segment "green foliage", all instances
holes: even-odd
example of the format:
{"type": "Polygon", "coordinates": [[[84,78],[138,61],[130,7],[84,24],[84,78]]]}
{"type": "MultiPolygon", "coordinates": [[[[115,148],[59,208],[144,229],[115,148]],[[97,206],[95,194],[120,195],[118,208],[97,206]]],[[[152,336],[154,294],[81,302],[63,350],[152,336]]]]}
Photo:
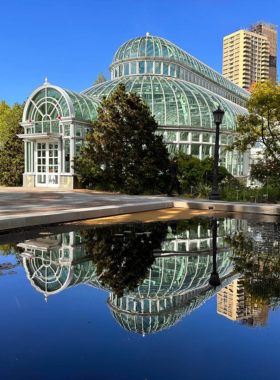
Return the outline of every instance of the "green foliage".
{"type": "Polygon", "coordinates": [[[124,84],[120,84],[114,93],[104,98],[98,111],[98,120],[93,122],[93,131],[86,136],[86,145],[80,150],[80,157],[74,157],[74,168],[80,181],[87,185],[91,183],[94,188],[102,190],[111,190],[134,194],[149,192],[155,187],[155,183],[162,173],[166,172],[169,164],[168,152],[161,137],[154,134],[158,126],[147,105],[136,93],[126,93],[124,84]]]}
{"type": "Polygon", "coordinates": [[[167,234],[167,225],[160,223],[139,223],[135,224],[116,225],[103,227],[99,227],[93,230],[88,230],[80,232],[81,236],[86,239],[85,248],[87,253],[93,256],[93,262],[96,266],[96,270],[101,282],[104,286],[109,286],[117,296],[122,297],[124,290],[133,291],[144,281],[148,274],[149,269],[152,265],[155,259],[153,255],[153,250],[161,248],[161,245],[167,234]]]}
{"type": "Polygon", "coordinates": [[[280,87],[278,83],[273,83],[269,80],[263,83],[258,82],[254,87],[251,93],[251,96],[247,102],[247,107],[250,114],[246,115],[238,116],[238,123],[236,131],[236,141],[226,149],[230,150],[236,149],[245,152],[249,147],[254,147],[257,142],[261,141],[264,146],[264,155],[267,157],[271,157],[275,160],[279,161],[280,149],[279,141],[280,103],[280,87]]]}
{"type": "Polygon", "coordinates": [[[24,104],[21,105],[17,103],[15,103],[8,113],[9,115],[6,121],[7,125],[6,135],[2,147],[0,151],[0,186],[20,186],[22,183],[22,174],[24,171],[24,144],[17,136],[17,134],[23,133],[23,128],[19,125],[20,121],[21,123],[24,104]]]}
{"type": "Polygon", "coordinates": [[[280,163],[278,160],[272,159],[259,159],[256,163],[252,164],[251,167],[250,176],[252,180],[256,180],[262,183],[267,183],[267,180],[270,179],[275,180],[279,180],[280,170],[280,163]]]}
{"type": "Polygon", "coordinates": [[[10,106],[4,101],[0,101],[0,146],[6,141],[8,134],[10,123],[11,115],[12,111],[10,106]]]}
{"type": "MultiPolygon", "coordinates": [[[[201,160],[195,157],[186,154],[182,152],[178,152],[178,165],[179,169],[186,178],[179,180],[182,182],[184,191],[191,192],[193,196],[204,197],[208,197],[211,192],[213,180],[214,164],[214,157],[206,157],[205,159],[201,160]]],[[[224,166],[218,166],[218,181],[221,182],[233,178],[231,174],[227,170],[224,166]]]]}
{"type": "MultiPolygon", "coordinates": [[[[245,292],[250,298],[252,304],[257,304],[259,307],[267,305],[272,309],[275,310],[279,307],[280,299],[280,257],[277,245],[270,250],[263,249],[261,253],[257,255],[254,254],[254,245],[252,237],[245,236],[243,232],[242,232],[230,237],[225,238],[225,241],[233,247],[234,256],[233,259],[235,266],[235,272],[242,274],[242,282],[245,292]]],[[[279,231],[277,236],[277,230],[276,232],[276,237],[279,241],[279,231]]],[[[263,226],[261,225],[259,230],[263,231],[263,226]]],[[[274,228],[279,229],[277,223],[274,228]]]]}
{"type": "Polygon", "coordinates": [[[107,81],[107,80],[104,74],[102,73],[104,72],[100,72],[97,78],[96,77],[93,85],[96,85],[107,81]]]}

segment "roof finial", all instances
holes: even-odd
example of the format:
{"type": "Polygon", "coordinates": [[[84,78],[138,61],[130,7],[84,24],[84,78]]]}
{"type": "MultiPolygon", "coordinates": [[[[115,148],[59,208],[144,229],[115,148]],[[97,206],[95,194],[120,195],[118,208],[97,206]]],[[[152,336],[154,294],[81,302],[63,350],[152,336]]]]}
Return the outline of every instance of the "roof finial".
{"type": "Polygon", "coordinates": [[[45,83],[43,84],[49,84],[48,81],[48,77],[45,77],[45,83]]]}
{"type": "Polygon", "coordinates": [[[146,36],[150,36],[150,34],[147,30],[146,35],[146,36]]]}

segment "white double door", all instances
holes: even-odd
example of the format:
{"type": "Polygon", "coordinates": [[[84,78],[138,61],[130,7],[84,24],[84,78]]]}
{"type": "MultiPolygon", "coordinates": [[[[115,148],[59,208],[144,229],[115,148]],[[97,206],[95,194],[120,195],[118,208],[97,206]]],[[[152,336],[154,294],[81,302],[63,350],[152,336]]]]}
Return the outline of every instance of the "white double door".
{"type": "Polygon", "coordinates": [[[35,160],[36,170],[36,186],[53,187],[59,187],[60,167],[61,145],[61,141],[50,142],[52,141],[42,141],[36,143],[36,156],[35,160]]]}

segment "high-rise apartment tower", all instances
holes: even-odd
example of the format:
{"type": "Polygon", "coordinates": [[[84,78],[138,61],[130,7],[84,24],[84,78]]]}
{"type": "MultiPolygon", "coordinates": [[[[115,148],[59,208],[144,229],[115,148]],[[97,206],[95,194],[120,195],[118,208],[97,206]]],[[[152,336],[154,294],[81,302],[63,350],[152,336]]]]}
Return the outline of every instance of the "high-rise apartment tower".
{"type": "Polygon", "coordinates": [[[250,31],[246,30],[240,30],[224,37],[223,46],[223,75],[228,79],[245,89],[249,89],[256,81],[260,80],[263,82],[270,78],[275,82],[277,78],[276,64],[277,56],[277,36],[276,25],[266,23],[261,21],[251,26],[250,31]]]}

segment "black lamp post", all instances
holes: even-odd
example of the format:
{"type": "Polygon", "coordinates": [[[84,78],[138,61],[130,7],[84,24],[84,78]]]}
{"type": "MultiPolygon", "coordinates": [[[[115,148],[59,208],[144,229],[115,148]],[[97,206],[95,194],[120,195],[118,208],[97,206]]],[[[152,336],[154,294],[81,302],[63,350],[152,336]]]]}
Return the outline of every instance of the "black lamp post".
{"type": "Polygon", "coordinates": [[[214,287],[216,287],[220,285],[221,283],[219,278],[219,274],[217,272],[216,263],[217,245],[217,220],[215,217],[212,221],[212,229],[213,247],[213,270],[210,277],[209,284],[214,287]]]}
{"type": "Polygon", "coordinates": [[[219,105],[217,111],[213,111],[214,121],[216,125],[216,138],[215,145],[214,166],[214,171],[213,182],[212,191],[209,197],[210,200],[218,200],[220,199],[218,189],[218,171],[219,151],[219,127],[222,122],[225,111],[219,108],[221,107],[219,105]]]}

